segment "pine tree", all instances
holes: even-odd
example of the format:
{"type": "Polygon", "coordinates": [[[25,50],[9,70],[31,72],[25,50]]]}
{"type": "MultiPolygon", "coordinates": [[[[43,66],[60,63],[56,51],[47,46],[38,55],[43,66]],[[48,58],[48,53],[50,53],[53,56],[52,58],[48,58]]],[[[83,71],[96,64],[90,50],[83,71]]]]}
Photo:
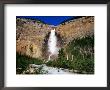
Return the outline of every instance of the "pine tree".
{"type": "Polygon", "coordinates": [[[57,63],[57,64],[58,69],[59,67],[61,68],[65,68],[66,64],[65,66],[65,60],[66,62],[64,50],[62,47],[59,51],[57,63]]]}
{"type": "Polygon", "coordinates": [[[62,47],[60,51],[59,49],[58,60],[64,60],[65,58],[64,49],[62,47]]]}

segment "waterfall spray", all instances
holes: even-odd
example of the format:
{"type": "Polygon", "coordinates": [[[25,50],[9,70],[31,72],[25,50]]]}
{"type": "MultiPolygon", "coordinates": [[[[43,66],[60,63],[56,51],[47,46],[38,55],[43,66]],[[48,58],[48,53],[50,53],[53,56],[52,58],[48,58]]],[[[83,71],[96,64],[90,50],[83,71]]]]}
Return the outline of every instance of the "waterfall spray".
{"type": "Polygon", "coordinates": [[[48,60],[50,60],[50,57],[53,55],[57,55],[58,53],[58,49],[56,45],[57,45],[57,38],[55,34],[55,29],[53,30],[51,30],[50,36],[48,42],[48,52],[50,53],[49,56],[48,60]]]}

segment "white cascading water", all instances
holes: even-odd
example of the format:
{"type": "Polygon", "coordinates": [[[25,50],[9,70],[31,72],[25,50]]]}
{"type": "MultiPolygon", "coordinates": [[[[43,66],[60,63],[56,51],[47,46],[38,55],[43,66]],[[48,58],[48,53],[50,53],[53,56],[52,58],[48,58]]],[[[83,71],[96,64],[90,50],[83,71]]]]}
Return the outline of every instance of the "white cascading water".
{"type": "Polygon", "coordinates": [[[58,49],[56,45],[57,45],[57,38],[55,34],[55,30],[56,29],[52,30],[51,31],[48,42],[48,52],[50,53],[49,56],[48,60],[50,60],[50,57],[53,55],[57,55],[58,53],[58,49]]]}

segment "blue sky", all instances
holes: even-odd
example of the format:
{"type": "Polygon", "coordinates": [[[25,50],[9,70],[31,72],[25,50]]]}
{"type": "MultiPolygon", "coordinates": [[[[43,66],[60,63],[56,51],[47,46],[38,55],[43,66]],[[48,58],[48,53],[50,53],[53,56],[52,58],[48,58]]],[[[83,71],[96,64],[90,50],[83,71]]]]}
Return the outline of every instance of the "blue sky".
{"type": "Polygon", "coordinates": [[[73,18],[74,20],[75,16],[16,16],[16,18],[25,18],[39,20],[45,22],[46,24],[53,25],[57,26],[58,25],[62,22],[66,20],[71,19],[73,18]]]}

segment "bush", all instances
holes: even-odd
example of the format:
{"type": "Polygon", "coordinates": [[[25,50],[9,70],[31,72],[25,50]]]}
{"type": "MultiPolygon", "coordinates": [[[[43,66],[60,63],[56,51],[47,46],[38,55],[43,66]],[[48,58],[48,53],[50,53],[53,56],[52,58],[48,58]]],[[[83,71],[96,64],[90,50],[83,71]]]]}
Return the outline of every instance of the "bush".
{"type": "Polygon", "coordinates": [[[34,58],[24,55],[22,55],[18,53],[16,53],[16,70],[17,72],[15,73],[19,74],[23,73],[24,69],[25,71],[29,65],[30,64],[37,64],[38,65],[43,63],[43,61],[39,59],[34,58]]]}
{"type": "Polygon", "coordinates": [[[26,69],[29,64],[29,61],[27,61],[27,57],[28,59],[29,57],[24,56],[17,53],[16,56],[16,65],[17,73],[21,73],[26,69]]]}

